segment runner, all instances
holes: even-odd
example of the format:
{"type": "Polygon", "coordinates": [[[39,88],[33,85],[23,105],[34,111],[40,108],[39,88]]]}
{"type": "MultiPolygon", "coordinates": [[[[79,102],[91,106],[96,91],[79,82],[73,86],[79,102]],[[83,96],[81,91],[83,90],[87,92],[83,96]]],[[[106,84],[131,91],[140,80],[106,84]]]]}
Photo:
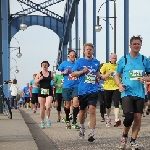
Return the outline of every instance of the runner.
{"type": "Polygon", "coordinates": [[[23,88],[22,95],[22,96],[25,100],[25,104],[27,109],[29,109],[30,97],[30,92],[29,83],[27,83],[27,86],[23,88]]]}
{"type": "Polygon", "coordinates": [[[117,55],[113,53],[110,56],[110,62],[108,63],[103,64],[103,65],[100,70],[100,73],[102,73],[105,79],[104,86],[105,103],[107,117],[106,122],[106,127],[110,127],[111,123],[111,119],[110,116],[112,100],[113,98],[114,105],[115,109],[114,107],[115,122],[114,127],[117,127],[121,125],[121,120],[119,118],[119,107],[120,95],[119,88],[115,81],[114,77],[117,65],[116,63],[117,59],[117,55]]]}
{"type": "Polygon", "coordinates": [[[66,129],[71,129],[69,114],[70,112],[71,101],[73,98],[73,117],[72,128],[78,129],[79,127],[77,123],[77,115],[79,111],[78,93],[78,79],[76,77],[72,77],[71,75],[73,66],[74,66],[75,62],[76,54],[74,50],[70,50],[68,53],[68,56],[69,60],[61,63],[58,69],[64,77],[64,82],[62,92],[63,99],[65,100],[65,108],[64,108],[66,115],[66,129]]]}
{"type": "Polygon", "coordinates": [[[150,82],[145,82],[145,84],[146,84],[148,88],[147,89],[147,95],[148,107],[146,111],[146,114],[149,115],[150,111],[150,82]]]}
{"type": "Polygon", "coordinates": [[[38,104],[38,89],[39,91],[38,85],[35,85],[34,82],[35,82],[35,78],[37,74],[34,74],[33,76],[33,80],[30,81],[30,86],[32,89],[31,93],[32,92],[31,104],[32,102],[33,113],[36,113],[37,108],[38,104]]]}
{"type": "Polygon", "coordinates": [[[85,119],[85,115],[87,107],[88,106],[89,106],[90,122],[90,132],[88,136],[88,140],[89,142],[93,142],[95,140],[94,137],[94,133],[96,122],[96,107],[98,96],[98,87],[96,81],[97,73],[99,78],[100,76],[99,70],[100,68],[100,63],[97,59],[93,58],[92,57],[92,56],[94,52],[94,45],[90,43],[86,43],[83,48],[85,56],[85,58],[81,58],[77,60],[74,67],[73,66],[73,71],[72,76],[77,77],[79,77],[78,95],[79,99],[80,110],[79,114],[80,126],[79,136],[82,138],[84,138],[85,134],[85,125],[84,127],[85,119]]]}
{"type": "Polygon", "coordinates": [[[41,127],[42,129],[45,128],[45,124],[44,120],[45,116],[45,105],[46,107],[46,118],[47,126],[51,126],[50,117],[50,110],[53,97],[52,98],[53,94],[52,88],[50,84],[53,77],[53,75],[51,71],[48,71],[48,67],[50,66],[48,62],[49,61],[44,61],[41,63],[42,71],[40,71],[37,75],[35,79],[35,85],[38,85],[39,83],[39,92],[38,94],[40,106],[40,113],[41,123],[41,127]]]}
{"type": "Polygon", "coordinates": [[[129,130],[133,121],[132,132],[130,143],[132,150],[139,150],[138,145],[136,141],[137,136],[141,126],[141,119],[143,111],[144,101],[145,97],[144,86],[144,82],[147,78],[142,76],[146,75],[145,74],[145,72],[149,74],[150,74],[150,64],[149,59],[139,53],[140,50],[142,45],[142,38],[139,36],[132,36],[130,40],[130,52],[128,55],[121,57],[121,58],[118,63],[115,78],[116,82],[119,87],[119,90],[121,93],[123,110],[125,117],[123,124],[124,124],[123,132],[120,149],[125,149],[129,130]],[[120,78],[122,75],[122,82],[121,84],[120,78]]]}
{"type": "Polygon", "coordinates": [[[57,122],[60,122],[61,120],[61,116],[60,115],[61,111],[62,97],[62,93],[63,79],[64,81],[63,75],[55,75],[54,79],[56,88],[56,98],[57,104],[58,118],[57,122]]]}

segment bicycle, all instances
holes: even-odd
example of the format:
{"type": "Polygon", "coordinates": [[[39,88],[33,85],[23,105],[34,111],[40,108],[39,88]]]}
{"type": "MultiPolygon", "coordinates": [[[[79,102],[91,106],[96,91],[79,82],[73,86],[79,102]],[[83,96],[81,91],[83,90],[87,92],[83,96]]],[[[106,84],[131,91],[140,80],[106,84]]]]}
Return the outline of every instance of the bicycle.
{"type": "Polygon", "coordinates": [[[3,85],[0,85],[0,96],[2,99],[3,106],[3,110],[4,114],[6,114],[10,120],[11,118],[12,120],[12,113],[11,109],[10,102],[9,98],[6,98],[3,91],[3,87],[4,85],[9,83],[9,81],[4,81],[3,85]]]}

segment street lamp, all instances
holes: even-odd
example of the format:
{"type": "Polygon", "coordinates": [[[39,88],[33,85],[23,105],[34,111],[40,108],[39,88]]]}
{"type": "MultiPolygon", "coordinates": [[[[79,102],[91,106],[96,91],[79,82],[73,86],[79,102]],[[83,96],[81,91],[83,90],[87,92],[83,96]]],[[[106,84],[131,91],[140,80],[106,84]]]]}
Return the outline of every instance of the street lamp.
{"type": "Polygon", "coordinates": [[[22,23],[20,25],[20,29],[24,31],[25,30],[27,29],[27,25],[25,23],[24,18],[24,14],[22,17],[22,23]]]}
{"type": "Polygon", "coordinates": [[[15,72],[18,73],[19,73],[19,69],[18,71],[17,66],[15,66],[10,69],[11,72],[12,68],[16,67],[16,68],[15,72]]]}
{"type": "MultiPolygon", "coordinates": [[[[10,48],[14,48],[10,53],[13,51],[18,49],[19,51],[16,55],[19,59],[22,55],[22,53],[20,53],[20,47],[8,47],[10,48]]],[[[10,57],[10,54],[9,55],[10,57]]]]}
{"type": "MultiPolygon", "coordinates": [[[[113,1],[114,3],[114,17],[101,17],[97,16],[97,25],[95,26],[95,30],[96,32],[100,32],[102,28],[100,24],[99,26],[100,17],[101,18],[114,18],[114,53],[116,53],[116,17],[117,19],[116,14],[116,0],[105,0],[107,1],[103,3],[100,7],[98,11],[98,13],[99,13],[102,6],[108,1],[113,1]]],[[[112,29],[113,29],[110,23],[108,22],[112,29]]],[[[105,19],[103,19],[103,20],[107,22],[105,19]]]]}

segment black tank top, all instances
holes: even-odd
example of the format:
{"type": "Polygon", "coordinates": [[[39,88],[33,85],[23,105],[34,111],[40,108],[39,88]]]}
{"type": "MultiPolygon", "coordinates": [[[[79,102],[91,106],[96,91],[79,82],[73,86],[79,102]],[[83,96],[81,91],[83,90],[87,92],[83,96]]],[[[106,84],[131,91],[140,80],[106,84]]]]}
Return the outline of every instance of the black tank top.
{"type": "Polygon", "coordinates": [[[51,71],[49,71],[49,76],[48,77],[44,77],[42,71],[40,73],[42,77],[43,75],[43,79],[39,81],[41,82],[39,82],[40,88],[49,89],[51,88],[51,84],[50,86],[51,82],[51,71]]]}

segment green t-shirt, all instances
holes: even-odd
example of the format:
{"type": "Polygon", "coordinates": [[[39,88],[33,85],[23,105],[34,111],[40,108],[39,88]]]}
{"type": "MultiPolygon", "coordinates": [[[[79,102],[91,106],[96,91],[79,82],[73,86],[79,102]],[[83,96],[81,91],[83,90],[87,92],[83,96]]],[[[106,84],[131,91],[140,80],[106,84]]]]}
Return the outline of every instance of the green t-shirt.
{"type": "MultiPolygon", "coordinates": [[[[63,85],[64,79],[63,75],[55,75],[54,80],[55,80],[55,84],[59,84],[63,85]]],[[[56,93],[62,93],[62,86],[60,87],[56,87],[56,93]]]]}

